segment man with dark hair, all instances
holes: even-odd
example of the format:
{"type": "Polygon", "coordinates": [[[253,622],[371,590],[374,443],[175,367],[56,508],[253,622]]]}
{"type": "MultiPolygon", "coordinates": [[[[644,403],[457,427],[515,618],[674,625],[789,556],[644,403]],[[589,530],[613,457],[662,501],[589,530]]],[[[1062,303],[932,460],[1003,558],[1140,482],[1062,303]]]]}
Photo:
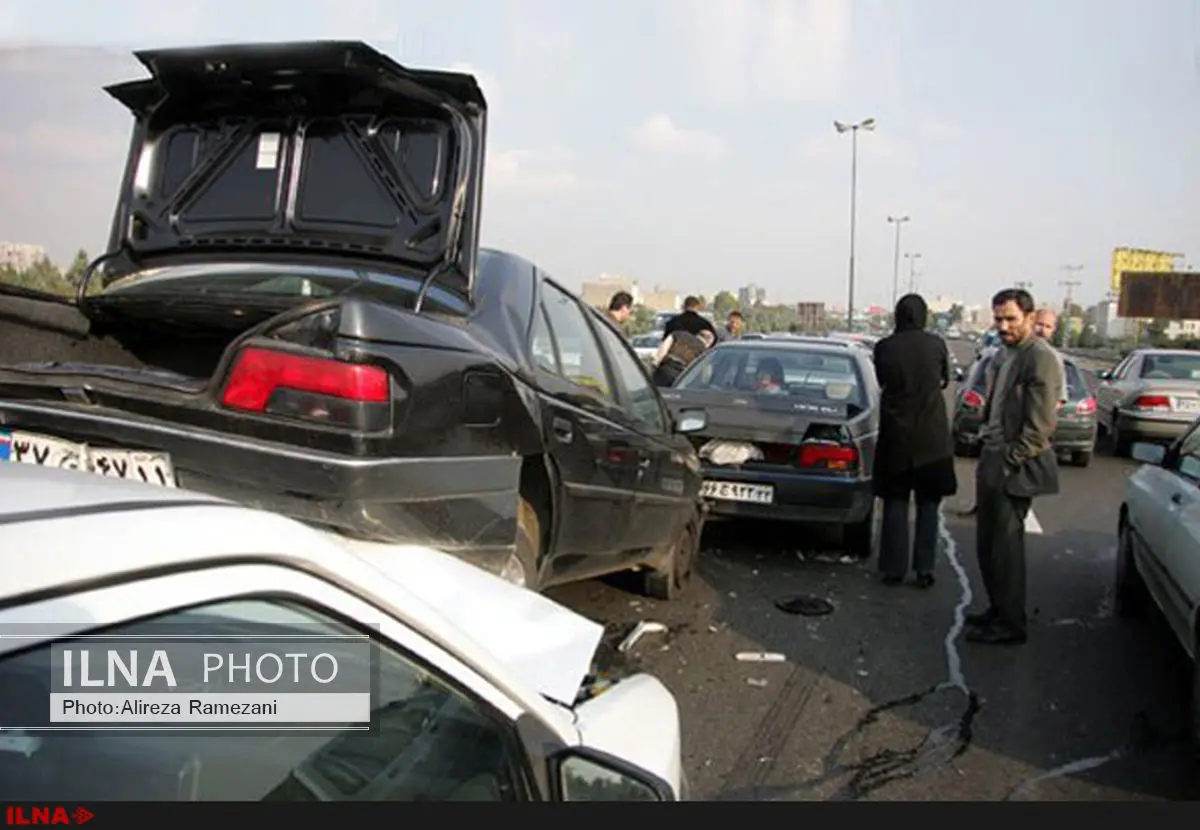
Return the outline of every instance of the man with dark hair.
{"type": "Polygon", "coordinates": [[[626,323],[632,315],[634,301],[630,292],[618,291],[611,297],[607,312],[608,317],[622,332],[626,323]]]}
{"type": "Polygon", "coordinates": [[[1035,305],[1033,297],[1024,289],[1006,289],[993,296],[993,318],[1003,349],[982,416],[980,459],[976,468],[977,518],[976,539],[980,570],[990,605],[984,612],[968,615],[968,641],[993,644],[1018,644],[1026,642],[1026,576],[1024,523],[1034,497],[1058,492],[1057,458],[1051,441],[1057,425],[1057,407],[1062,394],[1062,376],[1052,347],[1034,333],[1035,305]]]}
{"type": "Polygon", "coordinates": [[[739,339],[744,331],[744,318],[741,312],[735,309],[729,312],[723,332],[720,332],[720,339],[724,340],[739,339]]]}
{"type": "Polygon", "coordinates": [[[664,338],[668,337],[677,331],[684,331],[690,334],[698,336],[703,329],[709,331],[715,340],[719,337],[714,324],[699,313],[703,308],[703,304],[698,297],[689,295],[684,299],[682,312],[669,320],[664,327],[664,338]]]}

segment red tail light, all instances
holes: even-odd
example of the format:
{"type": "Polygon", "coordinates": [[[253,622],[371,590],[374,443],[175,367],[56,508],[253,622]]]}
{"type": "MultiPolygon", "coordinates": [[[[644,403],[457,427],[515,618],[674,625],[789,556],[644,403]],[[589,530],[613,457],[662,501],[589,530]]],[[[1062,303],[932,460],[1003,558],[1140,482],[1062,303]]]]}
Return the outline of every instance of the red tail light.
{"type": "Polygon", "coordinates": [[[1076,413],[1080,415],[1084,415],[1093,413],[1097,410],[1095,398],[1087,397],[1080,401],[1076,406],[1076,413]]]}
{"type": "Polygon", "coordinates": [[[982,409],[985,404],[985,400],[982,394],[974,390],[968,390],[964,395],[962,401],[963,406],[970,409],[982,409]]]}
{"type": "Polygon", "coordinates": [[[820,441],[807,441],[800,446],[797,458],[798,466],[811,469],[823,469],[841,471],[850,471],[858,468],[859,461],[859,453],[855,447],[832,442],[820,441]]]}
{"type": "Polygon", "coordinates": [[[1155,395],[1144,395],[1138,397],[1134,403],[1134,408],[1145,410],[1170,410],[1170,400],[1167,396],[1155,395]]]}
{"type": "Polygon", "coordinates": [[[335,360],[296,355],[262,348],[250,347],[239,351],[222,393],[221,402],[224,407],[250,412],[276,414],[341,425],[378,428],[377,418],[366,418],[377,423],[367,425],[359,409],[363,406],[389,405],[391,400],[390,378],[386,371],[378,366],[348,363],[335,360]]]}

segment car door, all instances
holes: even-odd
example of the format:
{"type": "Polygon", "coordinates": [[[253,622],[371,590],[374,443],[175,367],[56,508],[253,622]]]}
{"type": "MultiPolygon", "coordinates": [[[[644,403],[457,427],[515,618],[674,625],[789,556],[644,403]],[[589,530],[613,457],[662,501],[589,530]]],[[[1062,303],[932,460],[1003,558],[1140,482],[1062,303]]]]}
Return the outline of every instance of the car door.
{"type": "MultiPolygon", "coordinates": [[[[507,801],[548,800],[519,723],[530,714],[527,708],[450,653],[381,610],[337,586],[298,570],[261,563],[202,568],[132,580],[0,610],[0,627],[31,632],[24,642],[0,639],[0,683],[6,740],[36,740],[27,756],[0,752],[0,794],[7,800],[58,802],[195,800],[214,801],[507,801]],[[32,738],[22,734],[53,717],[60,697],[88,701],[87,690],[50,696],[65,665],[60,649],[64,641],[97,643],[81,636],[163,650],[171,659],[180,695],[206,702],[232,687],[208,679],[209,663],[186,659],[199,648],[223,655],[259,647],[271,651],[332,653],[337,660],[336,676],[350,683],[333,696],[309,689],[298,703],[282,692],[262,695],[280,701],[276,721],[248,719],[259,730],[217,734],[197,728],[195,720],[167,724],[165,729],[129,733],[49,731],[32,738]],[[332,697],[360,698],[372,730],[325,725],[288,730],[277,723],[359,720],[332,697]],[[28,628],[36,620],[56,620],[55,627],[28,628]]],[[[545,733],[564,741],[569,734],[541,720],[545,733]]],[[[125,699],[165,698],[133,690],[125,699]]],[[[252,697],[237,685],[239,701],[252,697]]]]}
{"type": "Polygon", "coordinates": [[[1141,355],[1136,353],[1130,355],[1114,369],[1110,379],[1099,384],[1098,391],[1100,416],[1106,428],[1112,429],[1113,424],[1113,414],[1120,406],[1122,401],[1133,389],[1137,382],[1138,370],[1141,364],[1141,355]]]}
{"type": "Polygon", "coordinates": [[[632,512],[634,484],[639,465],[638,438],[622,425],[613,382],[600,346],[579,301],[547,278],[540,281],[540,319],[535,313],[535,326],[543,325],[553,351],[553,367],[538,366],[538,377],[547,450],[558,473],[559,487],[553,543],[548,555],[550,580],[611,570],[612,560],[627,549],[626,532],[632,512]]]}
{"type": "Polygon", "coordinates": [[[700,483],[698,468],[687,463],[694,451],[687,437],[674,432],[672,420],[646,371],[618,333],[606,322],[597,316],[593,322],[617,383],[622,420],[637,441],[638,465],[634,480],[634,503],[628,530],[630,545],[637,549],[661,549],[675,541],[697,506],[700,483]]]}
{"type": "Polygon", "coordinates": [[[1200,430],[1194,426],[1167,457],[1162,490],[1157,494],[1160,498],[1158,514],[1161,518],[1161,526],[1155,530],[1155,564],[1160,566],[1155,578],[1158,583],[1154,592],[1160,598],[1165,615],[1182,642],[1190,649],[1193,638],[1192,622],[1197,602],[1200,597],[1200,430]]]}

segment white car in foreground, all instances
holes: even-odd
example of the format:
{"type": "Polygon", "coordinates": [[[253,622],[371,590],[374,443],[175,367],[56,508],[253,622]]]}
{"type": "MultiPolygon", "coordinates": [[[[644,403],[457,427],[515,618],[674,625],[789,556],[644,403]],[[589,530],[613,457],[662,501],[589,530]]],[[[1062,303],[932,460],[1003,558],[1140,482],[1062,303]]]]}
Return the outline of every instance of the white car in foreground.
{"type": "Polygon", "coordinates": [[[1200,421],[1196,421],[1185,435],[1167,447],[1141,442],[1132,444],[1132,457],[1144,464],[1126,480],[1125,497],[1119,513],[1117,562],[1114,596],[1116,612],[1122,616],[1136,616],[1152,608],[1159,611],[1192,662],[1191,714],[1191,741],[1200,759],[1200,421]]]}
{"type": "Polygon", "coordinates": [[[678,706],[661,682],[645,674],[629,676],[599,693],[583,690],[603,628],[544,598],[429,548],[353,546],[287,518],[199,495],[73,472],[0,462],[0,691],[0,799],[49,803],[176,800],[471,800],[494,801],[678,800],[684,797],[678,706]],[[370,712],[377,731],[270,735],[187,732],[82,732],[45,729],[50,699],[53,644],[88,633],[135,638],[172,626],[201,634],[219,623],[225,631],[294,632],[299,622],[345,637],[348,629],[373,640],[379,681],[370,712]]]}

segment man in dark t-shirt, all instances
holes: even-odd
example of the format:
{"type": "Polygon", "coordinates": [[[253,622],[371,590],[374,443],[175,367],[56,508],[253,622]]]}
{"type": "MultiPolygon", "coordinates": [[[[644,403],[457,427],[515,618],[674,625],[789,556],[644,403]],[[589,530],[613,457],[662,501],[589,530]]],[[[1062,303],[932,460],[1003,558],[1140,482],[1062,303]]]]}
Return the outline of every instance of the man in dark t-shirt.
{"type": "Polygon", "coordinates": [[[684,299],[682,312],[669,320],[664,327],[664,338],[679,330],[698,336],[700,332],[706,330],[710,332],[714,341],[719,337],[714,324],[699,313],[704,306],[698,297],[689,296],[684,299]]]}

